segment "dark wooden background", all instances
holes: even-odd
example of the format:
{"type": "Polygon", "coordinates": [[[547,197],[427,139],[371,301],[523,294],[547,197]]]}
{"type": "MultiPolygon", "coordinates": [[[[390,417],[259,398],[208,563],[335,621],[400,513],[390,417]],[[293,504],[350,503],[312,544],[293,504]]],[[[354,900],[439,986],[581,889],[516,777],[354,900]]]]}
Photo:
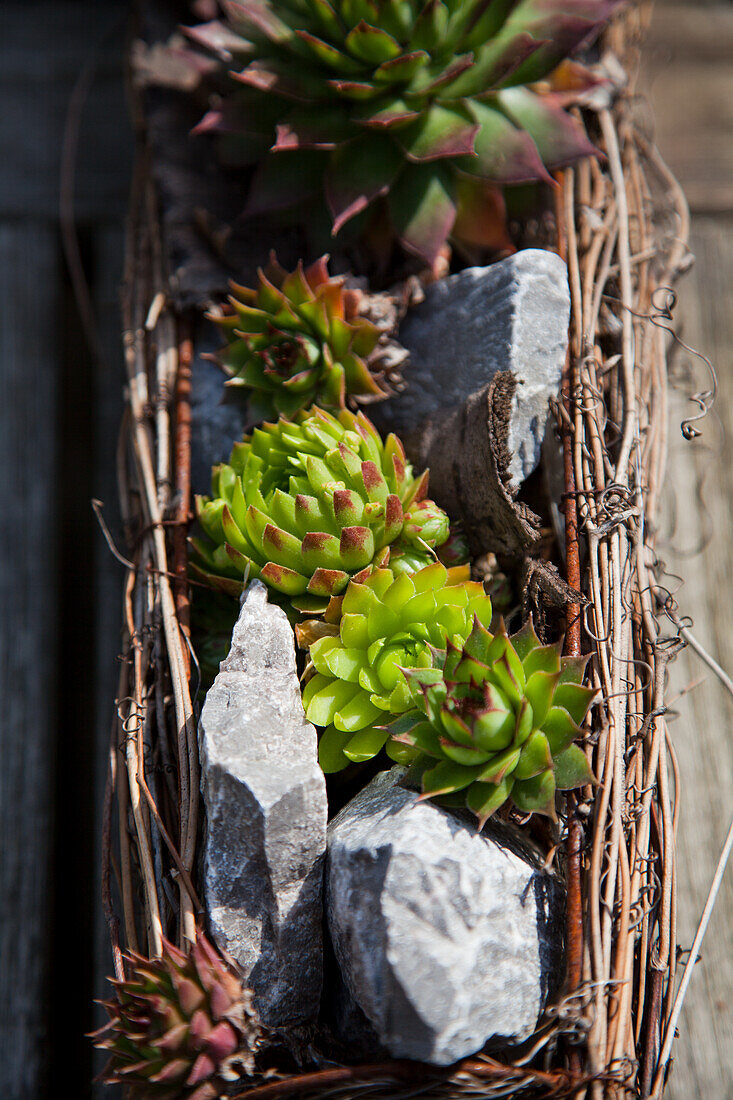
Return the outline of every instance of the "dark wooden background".
{"type": "Polygon", "coordinates": [[[132,142],[123,88],[127,3],[98,0],[0,0],[0,528],[0,1096],[9,1100],[35,1100],[68,1086],[78,1098],[91,1094],[91,1046],[82,1034],[91,1027],[94,972],[102,969],[103,932],[98,916],[98,805],[113,701],[120,614],[119,572],[96,529],[89,500],[99,496],[114,513],[114,451],[122,404],[122,371],[118,299],[132,142]],[[102,356],[93,357],[83,331],[64,254],[59,206],[64,130],[78,126],[78,154],[75,158],[73,224],[97,322],[102,356]]]}
{"type": "MultiPolygon", "coordinates": [[[[91,515],[92,496],[106,501],[105,513],[116,531],[114,457],[123,382],[117,301],[132,141],[123,92],[127,0],[0,0],[0,602],[0,1097],[4,1100],[38,1100],[68,1086],[79,1099],[91,1095],[92,1057],[83,1032],[93,1025],[92,997],[102,992],[99,976],[108,968],[99,902],[99,807],[115,688],[120,616],[120,575],[91,515]],[[69,222],[59,212],[61,180],[69,194],[71,160],[62,166],[63,141],[78,130],[72,223],[91,297],[100,355],[90,351],[62,244],[69,222]]],[[[695,268],[682,287],[678,316],[687,340],[713,357],[719,374],[720,400],[700,442],[690,448],[678,431],[690,389],[686,358],[680,357],[671,424],[670,490],[661,556],[687,579],[679,603],[694,615],[697,633],[730,670],[733,666],[733,308],[733,4],[659,1],[647,55],[645,83],[656,113],[659,144],[692,199],[695,268]],[[703,532],[706,546],[696,555],[697,532],[703,532]]],[[[684,778],[679,845],[679,942],[688,947],[733,806],[733,707],[713,680],[687,691],[703,670],[687,654],[674,665],[672,692],[683,692],[673,730],[684,778]]],[[[733,1100],[733,874],[728,875],[687,1003],[670,1092],[671,1100],[733,1100]]]]}

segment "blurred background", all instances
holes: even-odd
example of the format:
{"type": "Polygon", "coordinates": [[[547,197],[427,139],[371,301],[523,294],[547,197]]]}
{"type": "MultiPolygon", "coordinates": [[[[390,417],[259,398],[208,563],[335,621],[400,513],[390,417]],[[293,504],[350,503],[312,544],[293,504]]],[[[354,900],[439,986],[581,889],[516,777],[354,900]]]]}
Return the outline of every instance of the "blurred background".
{"type": "MultiPolygon", "coordinates": [[[[116,534],[115,448],[122,407],[123,368],[118,305],[133,140],[124,95],[123,61],[129,33],[127,0],[0,0],[0,701],[0,1095],[6,1100],[30,1100],[55,1094],[58,1083],[72,1084],[77,1098],[91,1096],[92,1052],[82,1034],[93,1025],[92,998],[105,992],[98,976],[108,970],[98,879],[101,804],[117,671],[122,574],[101,534],[90,501],[100,499],[112,533],[116,534]]],[[[680,347],[673,361],[668,494],[658,549],[670,572],[685,579],[676,595],[681,613],[694,619],[694,635],[729,671],[733,669],[733,202],[733,3],[720,0],[657,1],[640,86],[649,127],[691,202],[694,267],[680,285],[674,324],[684,343],[710,357],[718,375],[719,397],[696,442],[685,441],[679,423],[695,409],[689,397],[711,385],[705,364],[680,347]]],[[[689,948],[733,808],[733,702],[689,649],[672,665],[669,704],[677,716],[672,728],[683,780],[678,842],[678,942],[689,948]]],[[[673,1100],[733,1099],[733,871],[728,871],[687,1000],[668,1095],[673,1100]]]]}

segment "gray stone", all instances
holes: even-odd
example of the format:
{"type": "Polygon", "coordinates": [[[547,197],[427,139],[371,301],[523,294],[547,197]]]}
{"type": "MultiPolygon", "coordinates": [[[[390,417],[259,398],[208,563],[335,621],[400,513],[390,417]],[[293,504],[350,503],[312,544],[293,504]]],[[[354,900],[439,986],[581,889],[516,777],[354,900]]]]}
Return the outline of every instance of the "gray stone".
{"type": "Polygon", "coordinates": [[[220,367],[205,356],[218,351],[223,343],[212,323],[206,322],[196,334],[195,348],[196,354],[192,369],[191,407],[192,411],[191,476],[193,490],[198,493],[210,493],[212,466],[228,460],[234,442],[240,439],[246,426],[246,410],[244,402],[230,389],[225,389],[225,376],[220,367]]]}
{"type": "Polygon", "coordinates": [[[296,667],[293,632],[282,609],[267,603],[267,589],[257,580],[247,588],[229,654],[206,697],[199,726],[203,794],[206,813],[206,833],[203,856],[204,898],[212,936],[243,966],[264,1023],[273,1026],[311,1021],[318,1011],[323,975],[322,918],[322,885],[326,840],[327,804],[324,776],[317,762],[317,739],[314,727],[305,721],[296,667]]]}
{"type": "Polygon", "coordinates": [[[518,380],[507,444],[512,454],[509,470],[515,488],[538,466],[547,418],[549,398],[558,393],[567,346],[570,304],[566,264],[553,252],[529,248],[489,267],[470,268],[427,287],[424,302],[409,312],[400,329],[399,340],[411,354],[411,362],[406,371],[407,389],[384,403],[369,409],[382,430],[393,430],[402,436],[414,461],[425,460],[421,450],[421,434],[436,419],[441,420],[488,384],[498,371],[510,370],[518,380]]]}
{"type": "Polygon", "coordinates": [[[328,828],[327,909],[330,934],[345,984],[390,1054],[446,1066],[485,1047],[519,1042],[532,1033],[549,995],[557,989],[561,972],[563,891],[557,879],[543,870],[515,830],[498,826],[479,832],[469,820],[425,801],[399,784],[403,768],[380,774],[340,812],[328,828]]]}

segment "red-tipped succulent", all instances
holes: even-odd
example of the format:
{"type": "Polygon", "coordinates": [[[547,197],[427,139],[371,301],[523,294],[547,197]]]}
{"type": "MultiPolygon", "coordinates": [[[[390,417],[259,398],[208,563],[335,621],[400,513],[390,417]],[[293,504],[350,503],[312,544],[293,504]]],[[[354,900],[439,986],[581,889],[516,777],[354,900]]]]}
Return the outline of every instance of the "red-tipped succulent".
{"type": "Polygon", "coordinates": [[[165,940],[160,958],[148,959],[132,952],[127,956],[128,978],[115,982],[115,998],[105,1003],[110,1021],[93,1036],[96,1046],[108,1052],[110,1059],[102,1078],[107,1082],[126,1084],[134,1097],[168,1100],[213,1100],[221,1095],[224,1082],[253,1072],[255,1054],[263,1036],[250,997],[233,966],[199,933],[188,956],[165,940]]]}
{"type": "Polygon", "coordinates": [[[336,416],[316,407],[298,414],[293,421],[266,423],[234,448],[229,464],[214,469],[212,497],[198,499],[198,519],[207,539],[194,541],[194,570],[212,586],[237,595],[246,577],[257,577],[291,600],[299,610],[322,611],[331,597],[341,594],[352,577],[388,562],[391,547],[401,542],[406,519],[429,513],[432,518],[420,547],[409,544],[418,568],[433,560],[433,548],[448,536],[448,518],[431,502],[426,502],[427,472],[415,478],[398,437],[392,434],[384,441],[365,415],[343,410],[336,416]]]}
{"type": "Polygon", "coordinates": [[[494,635],[477,619],[462,646],[450,642],[429,668],[408,669],[405,674],[416,707],[388,726],[392,739],[389,750],[396,759],[419,766],[424,797],[456,797],[475,813],[481,825],[509,799],[522,811],[555,816],[555,791],[576,788],[594,781],[584,751],[573,742],[582,735],[581,725],[596,693],[582,684],[587,658],[561,657],[559,644],[542,646],[530,622],[510,639],[503,630],[494,635]]]}
{"type": "Polygon", "coordinates": [[[380,204],[392,231],[407,250],[432,263],[451,233],[477,245],[485,232],[496,240],[496,218],[485,213],[498,205],[496,186],[548,179],[548,171],[593,152],[582,126],[565,110],[579,86],[556,93],[546,79],[569,54],[595,34],[619,1],[613,0],[227,0],[225,24],[215,22],[188,30],[191,38],[220,60],[232,79],[199,128],[219,131],[233,160],[258,165],[249,196],[249,213],[301,206],[303,201],[324,194],[335,234],[364,211],[380,204]]]}
{"type": "Polygon", "coordinates": [[[332,409],[344,408],[345,403],[386,396],[379,382],[383,362],[392,358],[398,345],[359,311],[365,295],[344,286],[344,278],[329,277],[326,255],[305,270],[301,264],[289,274],[272,257],[268,266],[259,272],[256,290],[232,284],[231,312],[211,315],[228,341],[216,358],[230,376],[228,385],[248,390],[250,415],[256,421],[280,415],[291,416],[315,403],[332,409]]]}

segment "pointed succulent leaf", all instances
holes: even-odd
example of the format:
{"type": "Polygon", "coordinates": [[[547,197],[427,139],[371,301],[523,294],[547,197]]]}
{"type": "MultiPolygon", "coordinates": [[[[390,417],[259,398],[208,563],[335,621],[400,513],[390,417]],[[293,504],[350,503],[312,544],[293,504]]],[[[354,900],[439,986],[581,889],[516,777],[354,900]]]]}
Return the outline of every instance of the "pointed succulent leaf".
{"type": "Polygon", "coordinates": [[[548,674],[557,674],[559,683],[561,668],[560,647],[556,645],[550,645],[546,646],[538,645],[523,660],[523,665],[525,676],[527,680],[537,672],[542,672],[548,674]]]}
{"type": "Polygon", "coordinates": [[[551,168],[561,167],[584,157],[596,155],[597,151],[588,138],[581,123],[548,96],[541,96],[525,88],[509,88],[501,92],[497,98],[502,108],[521,130],[526,131],[533,141],[544,164],[551,168]]]}
{"type": "MultiPolygon", "coordinates": [[[[333,721],[336,728],[346,732],[359,733],[381,721],[382,717],[381,710],[362,691],[357,689],[352,698],[336,711],[333,721]]],[[[375,752],[379,750],[388,737],[387,732],[380,728],[379,732],[382,739],[375,752]]],[[[356,759],[349,754],[349,748],[345,747],[345,754],[351,759],[356,759]]],[[[367,755],[364,759],[370,759],[367,755]]]]}
{"type": "Polygon", "coordinates": [[[532,710],[533,723],[535,727],[541,727],[553,701],[559,674],[541,671],[537,671],[527,679],[524,691],[532,710]]]}
{"type": "Polygon", "coordinates": [[[446,761],[437,764],[423,774],[423,798],[437,795],[450,794],[464,789],[477,779],[479,767],[466,767],[451,761],[446,761]]]}
{"type": "Polygon", "coordinates": [[[385,744],[389,735],[385,730],[373,726],[361,729],[351,737],[344,748],[344,754],[351,762],[360,763],[371,759],[378,754],[385,744]]]}
{"type": "Polygon", "coordinates": [[[578,725],[582,723],[590,707],[595,695],[593,690],[574,683],[560,683],[556,691],[554,701],[556,705],[564,707],[578,725]]]}
{"type": "Polygon", "coordinates": [[[483,828],[486,821],[509,799],[513,786],[513,780],[505,778],[497,783],[475,781],[468,790],[466,797],[466,805],[477,816],[479,828],[483,828]]]}
{"type": "Polygon", "coordinates": [[[334,722],[334,718],[338,711],[354,698],[358,690],[356,686],[349,682],[332,679],[317,673],[306,685],[303,694],[303,705],[309,720],[320,726],[327,726],[334,722]]]}
{"type": "Polygon", "coordinates": [[[415,254],[429,263],[433,262],[451,231],[456,217],[456,208],[452,195],[451,180],[443,169],[434,168],[430,165],[417,165],[404,170],[389,195],[389,205],[390,215],[398,238],[407,250],[415,254]]]}
{"type": "Polygon", "coordinates": [[[447,107],[437,103],[424,113],[395,132],[395,137],[409,161],[421,162],[473,154],[475,138],[480,126],[468,111],[460,105],[447,107]]]}
{"type": "Polygon", "coordinates": [[[219,1094],[218,1084],[226,1078],[254,1072],[254,1056],[261,1039],[261,1028],[253,1009],[251,994],[242,987],[241,975],[199,932],[188,956],[164,939],[159,958],[147,959],[131,952],[126,959],[126,978],[114,983],[115,999],[105,1003],[110,1017],[106,1026],[92,1036],[97,1045],[111,1056],[102,1078],[108,1083],[122,1083],[141,1095],[183,1095],[204,1098],[219,1094]]]}
{"type": "Polygon", "coordinates": [[[556,786],[553,771],[549,769],[539,775],[523,781],[515,781],[512,791],[512,798],[518,808],[523,811],[529,813],[536,812],[554,819],[555,815],[554,799],[556,786]]]}
{"type": "Polygon", "coordinates": [[[552,706],[543,720],[542,728],[548,739],[553,755],[559,754],[573,742],[582,732],[581,728],[575,722],[565,708],[558,706],[552,706]]]}
{"type": "Polygon", "coordinates": [[[364,210],[378,197],[389,193],[400,170],[402,158],[398,148],[387,135],[370,134],[358,140],[353,140],[341,146],[331,157],[325,177],[325,195],[333,220],[333,230],[334,236],[351,219],[364,210]]]}
{"type": "Polygon", "coordinates": [[[547,769],[553,769],[553,759],[547,737],[538,729],[529,739],[523,747],[514,772],[515,778],[521,780],[532,778],[547,769]]]}
{"type": "Polygon", "coordinates": [[[468,767],[485,764],[489,759],[491,754],[474,747],[452,741],[448,738],[441,738],[440,743],[443,754],[448,760],[468,767]]]}
{"type": "MultiPolygon", "coordinates": [[[[377,200],[388,196],[394,235],[407,251],[432,263],[451,232],[475,247],[501,247],[501,230],[468,213],[465,195],[455,216],[464,173],[499,184],[548,179],[547,168],[590,154],[593,148],[568,110],[585,86],[582,81],[553,80],[552,72],[609,17],[618,0],[335,0],[244,0],[225,4],[227,19],[188,32],[192,47],[206,52],[198,61],[195,81],[210,80],[217,97],[197,129],[216,133],[222,156],[241,164],[260,161],[251,187],[248,212],[290,208],[299,223],[314,223],[316,194],[326,195],[334,231],[380,238],[386,250],[392,246],[377,200]],[[427,177],[414,176],[413,165],[428,168],[427,177]],[[375,215],[354,220],[373,206],[375,215]]],[[[493,201],[491,221],[500,215],[501,204],[493,201]]]]}
{"type": "Polygon", "coordinates": [[[571,745],[555,757],[555,776],[557,788],[561,790],[571,789],[596,782],[584,752],[578,745],[571,745]]]}

